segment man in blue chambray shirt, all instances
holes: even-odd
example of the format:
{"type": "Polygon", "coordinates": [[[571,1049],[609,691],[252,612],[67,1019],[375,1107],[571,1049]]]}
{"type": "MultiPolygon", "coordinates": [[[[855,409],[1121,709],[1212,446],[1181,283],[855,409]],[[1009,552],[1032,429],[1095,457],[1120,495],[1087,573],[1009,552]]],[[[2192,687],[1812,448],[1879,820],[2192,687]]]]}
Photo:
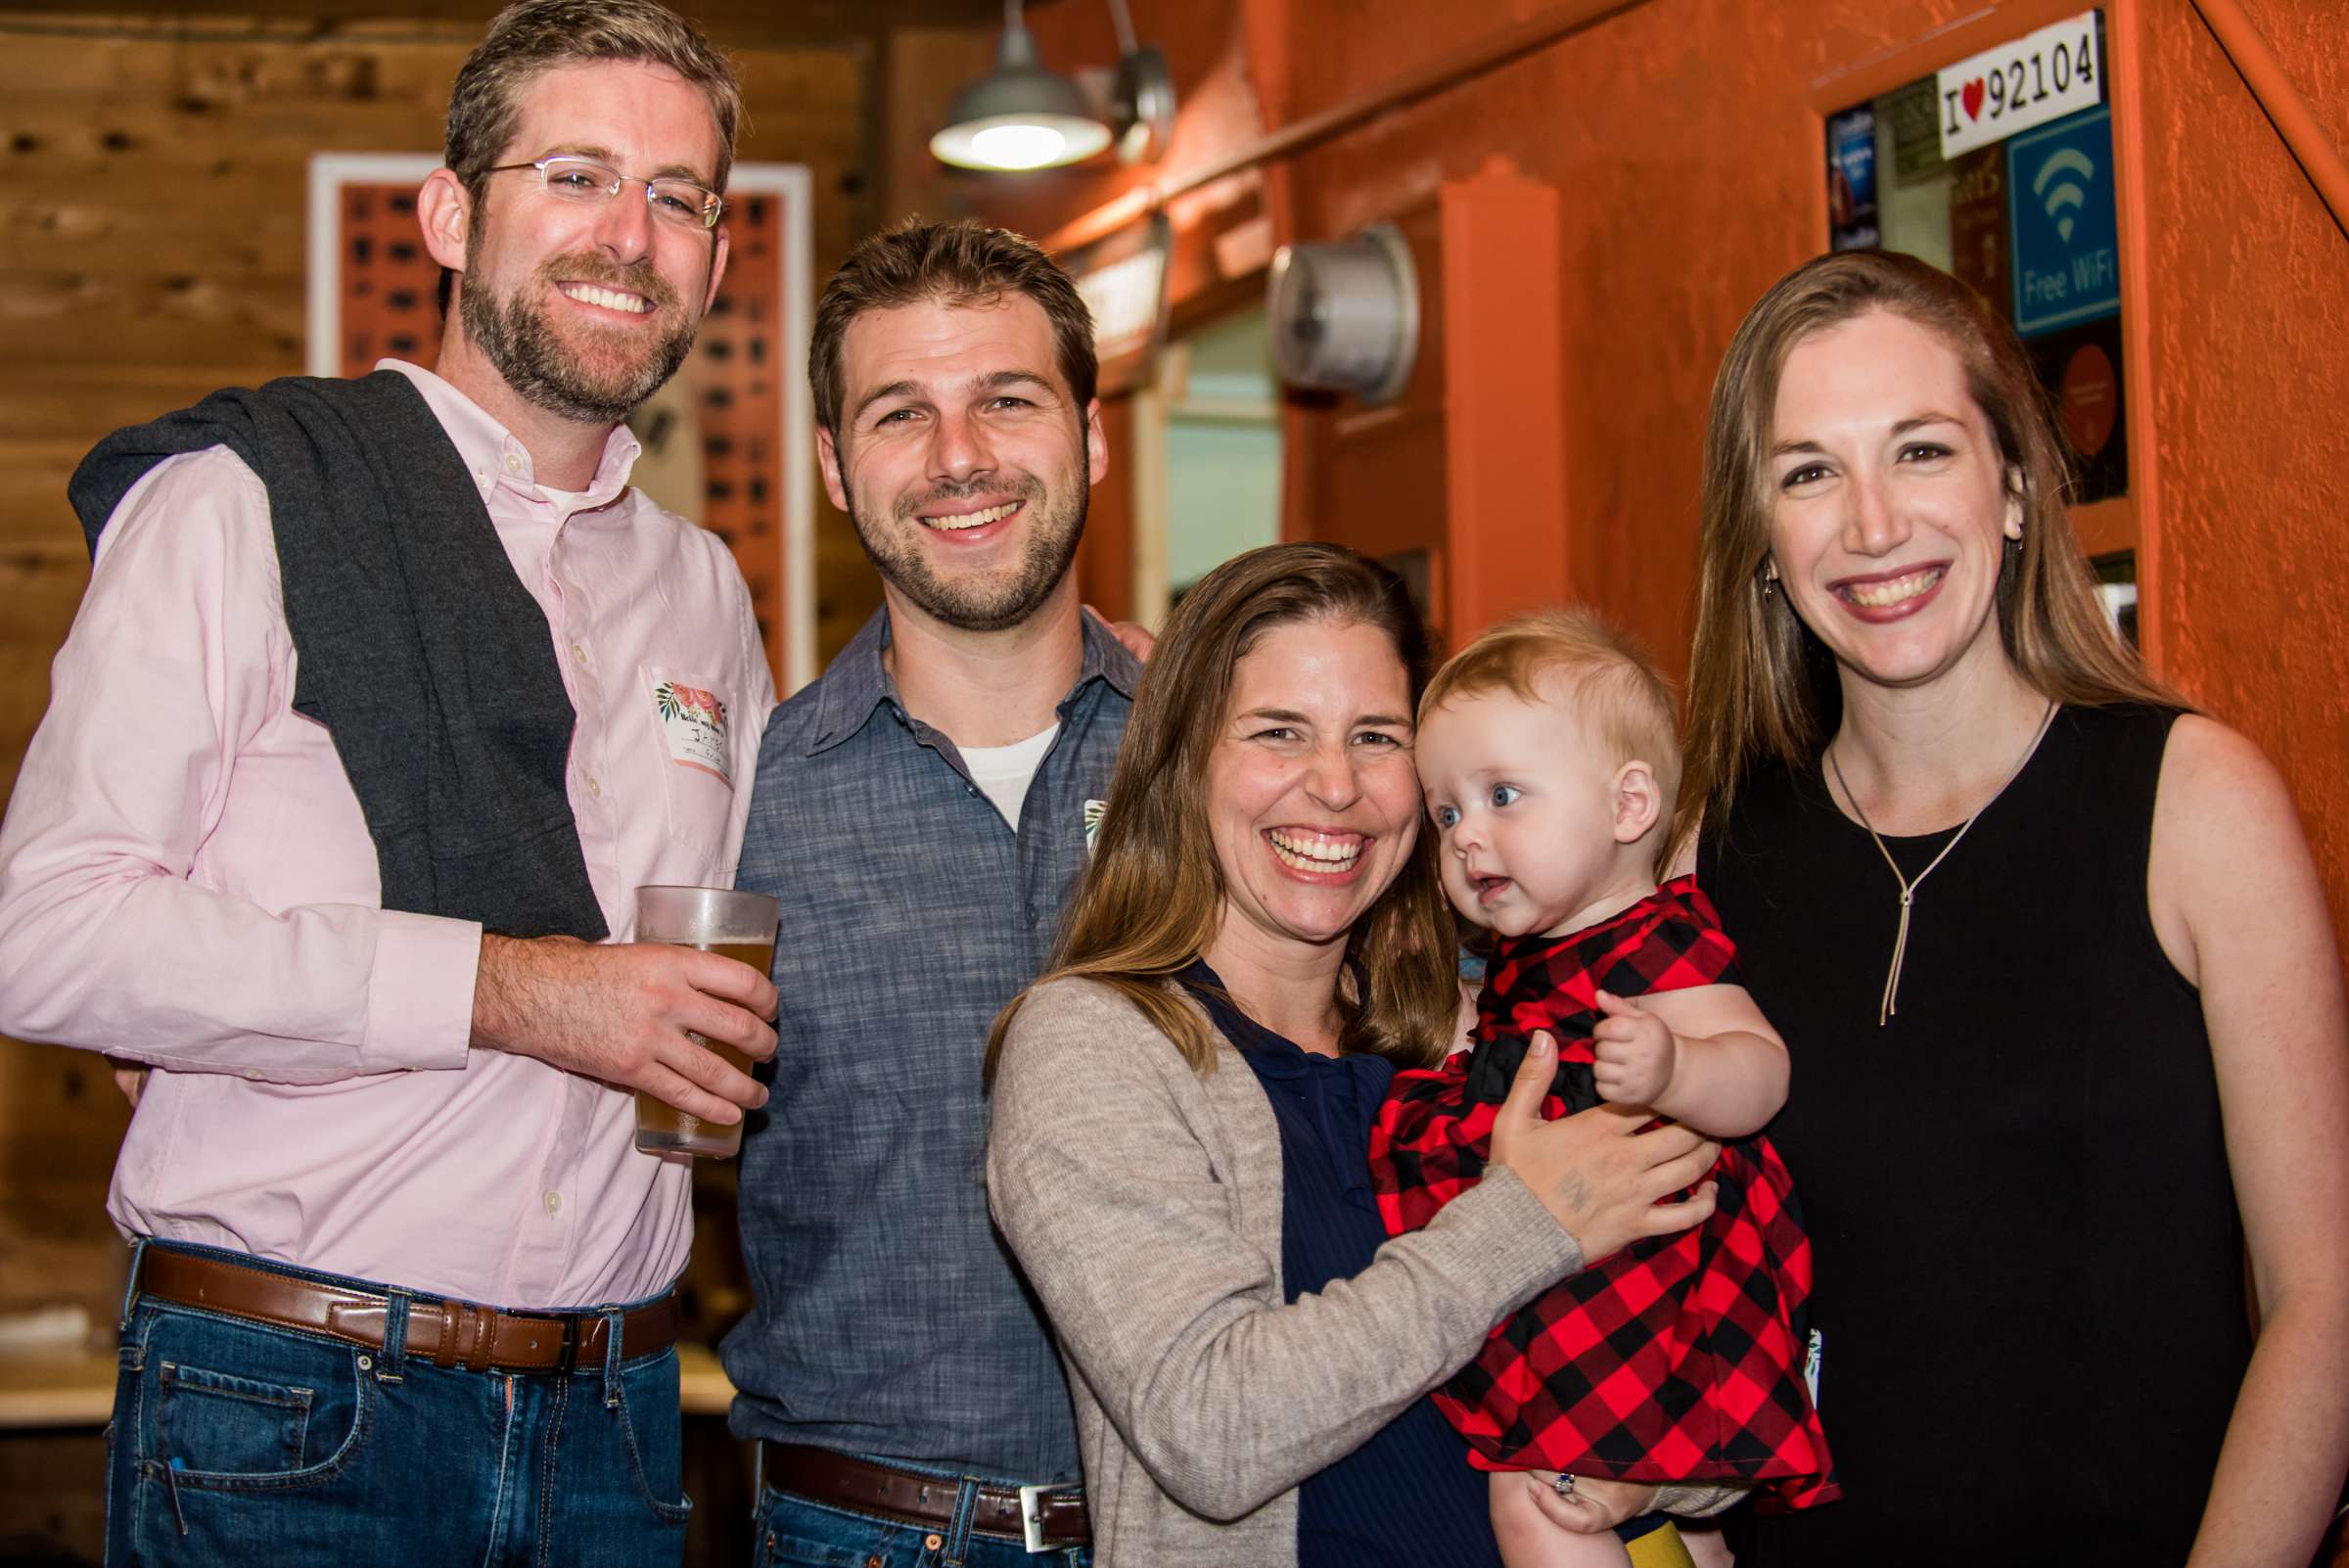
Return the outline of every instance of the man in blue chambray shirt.
{"type": "Polygon", "coordinates": [[[1089,1557],[1072,1410],[1051,1335],[986,1212],[981,1059],[992,1016],[1041,970],[1086,851],[1085,805],[1104,797],[1140,667],[1105,627],[1082,612],[1071,569],[1091,484],[1106,473],[1089,315],[1066,275],[1025,239],[973,224],[915,224],[868,239],[843,263],[818,303],[809,361],[822,474],[883,578],[884,605],[818,680],[778,709],[765,733],[737,884],[782,900],[774,974],[780,996],[771,1101],[743,1143],[739,1222],[758,1305],[722,1345],[737,1435],[760,1442],[761,1561],[1027,1563],[1032,1545],[1078,1565],[1089,1557]]]}

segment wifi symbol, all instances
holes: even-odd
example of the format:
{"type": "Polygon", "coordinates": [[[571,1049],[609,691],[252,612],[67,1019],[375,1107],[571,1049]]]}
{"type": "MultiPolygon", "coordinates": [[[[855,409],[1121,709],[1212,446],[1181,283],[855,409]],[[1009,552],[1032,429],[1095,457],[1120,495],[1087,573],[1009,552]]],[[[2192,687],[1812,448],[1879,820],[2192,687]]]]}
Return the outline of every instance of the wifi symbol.
{"type": "Polygon", "coordinates": [[[2068,243],[2075,221],[2072,210],[2086,206],[2086,193],[2081,183],[2094,179],[2095,165],[2086,155],[2074,148],[2064,148],[2054,153],[2042,164],[2033,181],[2034,194],[2041,198],[2043,208],[2053,221],[2061,239],[2068,243]],[[2076,173],[2078,180],[2057,177],[2076,173]]]}

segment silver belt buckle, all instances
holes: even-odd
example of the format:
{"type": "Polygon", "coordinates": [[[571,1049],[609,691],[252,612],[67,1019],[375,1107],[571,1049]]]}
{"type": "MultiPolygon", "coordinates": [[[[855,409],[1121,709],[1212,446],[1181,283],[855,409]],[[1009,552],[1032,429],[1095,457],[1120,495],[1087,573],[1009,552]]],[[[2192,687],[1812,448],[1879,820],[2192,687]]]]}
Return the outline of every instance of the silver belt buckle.
{"type": "Polygon", "coordinates": [[[1045,1500],[1058,1494],[1082,1492],[1082,1483],[1058,1483],[1060,1484],[1022,1485],[1018,1488],[1025,1548],[1028,1553],[1036,1554],[1051,1549],[1044,1542],[1042,1510],[1045,1500]]]}

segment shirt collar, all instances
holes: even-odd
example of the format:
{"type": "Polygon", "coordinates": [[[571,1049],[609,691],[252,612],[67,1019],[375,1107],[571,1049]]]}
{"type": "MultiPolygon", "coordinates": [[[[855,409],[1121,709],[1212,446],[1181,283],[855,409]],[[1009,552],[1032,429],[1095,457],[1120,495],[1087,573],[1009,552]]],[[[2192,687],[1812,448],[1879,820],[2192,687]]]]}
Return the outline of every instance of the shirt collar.
{"type": "MultiPolygon", "coordinates": [[[[890,640],[889,613],[885,606],[875,612],[827,669],[820,683],[811,736],[806,755],[812,757],[832,748],[858,731],[883,703],[898,704],[898,688],[883,660],[890,640]]],[[[1130,702],[1142,666],[1106,625],[1089,613],[1081,613],[1082,648],[1079,677],[1059,706],[1061,715],[1091,681],[1102,680],[1130,702]]]]}
{"type": "Polygon", "coordinates": [[[1097,678],[1104,680],[1130,702],[1142,671],[1141,662],[1121,642],[1107,624],[1088,612],[1081,612],[1083,642],[1083,651],[1079,679],[1072,695],[1088,681],[1097,678]]]}
{"type": "MultiPolygon", "coordinates": [[[[535,479],[532,455],[514,435],[453,385],[425,368],[392,357],[378,361],[376,369],[394,371],[411,381],[452,441],[486,502],[491,492],[502,487],[531,502],[549,499],[535,479]]],[[[624,490],[642,445],[623,421],[609,433],[593,481],[579,495],[578,511],[609,505],[624,490]]]]}

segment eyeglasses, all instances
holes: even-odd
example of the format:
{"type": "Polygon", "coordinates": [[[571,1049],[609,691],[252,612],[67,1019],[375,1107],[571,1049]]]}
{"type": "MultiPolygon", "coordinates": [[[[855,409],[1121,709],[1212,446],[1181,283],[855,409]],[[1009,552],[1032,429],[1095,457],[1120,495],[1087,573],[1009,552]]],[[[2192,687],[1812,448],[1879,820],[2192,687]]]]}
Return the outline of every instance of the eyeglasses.
{"type": "Polygon", "coordinates": [[[528,162],[491,166],[485,173],[530,169],[537,172],[545,192],[567,201],[589,203],[617,199],[625,183],[643,184],[649,208],[659,218],[681,227],[705,229],[714,228],[724,208],[724,201],[715,193],[691,180],[670,175],[646,179],[622,174],[600,161],[567,154],[528,162]]]}

